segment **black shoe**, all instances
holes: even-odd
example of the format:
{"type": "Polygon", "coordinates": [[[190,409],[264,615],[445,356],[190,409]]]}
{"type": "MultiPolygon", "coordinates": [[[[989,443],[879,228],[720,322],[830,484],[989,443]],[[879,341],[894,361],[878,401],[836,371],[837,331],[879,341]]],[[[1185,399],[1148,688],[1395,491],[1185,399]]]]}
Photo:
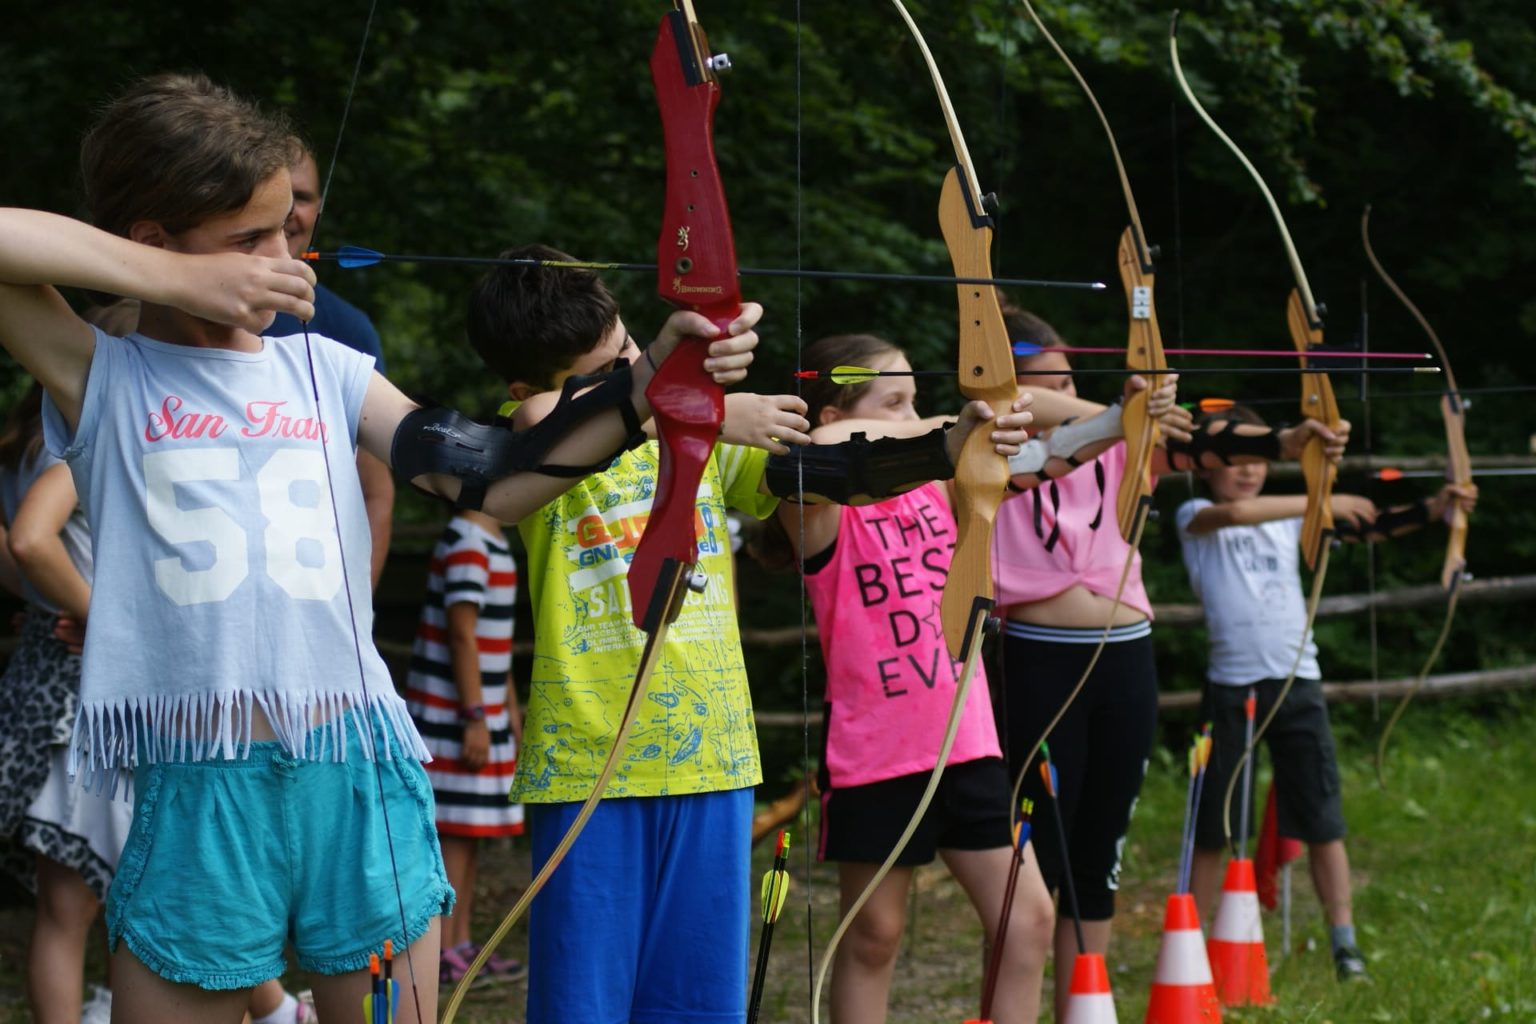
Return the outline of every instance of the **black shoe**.
{"type": "Polygon", "coordinates": [[[1359,949],[1353,946],[1340,946],[1333,951],[1336,972],[1339,982],[1366,981],[1370,980],[1365,959],[1359,949]]]}

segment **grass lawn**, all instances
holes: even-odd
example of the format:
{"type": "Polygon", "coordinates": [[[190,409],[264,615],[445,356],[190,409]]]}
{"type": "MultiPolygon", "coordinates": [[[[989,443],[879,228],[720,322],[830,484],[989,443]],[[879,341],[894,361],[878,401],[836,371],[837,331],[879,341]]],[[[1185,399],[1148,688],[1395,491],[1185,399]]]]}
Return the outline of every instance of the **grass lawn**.
{"type": "MultiPolygon", "coordinates": [[[[1294,949],[1281,950],[1279,917],[1271,914],[1265,922],[1277,1006],[1269,1010],[1228,1011],[1228,1021],[1403,1022],[1536,1021],[1536,724],[1536,703],[1522,696],[1484,705],[1476,718],[1459,707],[1417,705],[1394,739],[1387,792],[1377,789],[1371,764],[1377,728],[1363,709],[1337,713],[1359,934],[1375,981],[1342,987],[1334,981],[1325,933],[1303,861],[1295,872],[1294,949]]],[[[1163,902],[1172,885],[1183,796],[1181,768],[1170,755],[1153,763],[1127,847],[1116,939],[1109,959],[1120,1021],[1141,1021],[1159,938],[1163,902]]],[[[891,998],[890,1024],[958,1022],[975,1015],[980,969],[980,926],[964,897],[940,866],[919,871],[914,916],[891,998]]],[[[837,923],[834,873],[818,864],[807,874],[803,837],[797,834],[793,889],[775,938],[762,1021],[808,1022],[809,963],[807,917],[819,947],[837,923]]],[[[0,1024],[27,1021],[22,973],[30,914],[19,908],[0,912],[0,1024]]],[[[477,915],[477,935],[489,932],[527,878],[526,846],[488,848],[477,915]]],[[[477,991],[459,1018],[467,1022],[520,1022],[523,986],[477,991]]],[[[756,851],[757,872],[767,869],[771,843],[756,851]]],[[[506,953],[520,956],[524,933],[519,928],[506,953]]]]}

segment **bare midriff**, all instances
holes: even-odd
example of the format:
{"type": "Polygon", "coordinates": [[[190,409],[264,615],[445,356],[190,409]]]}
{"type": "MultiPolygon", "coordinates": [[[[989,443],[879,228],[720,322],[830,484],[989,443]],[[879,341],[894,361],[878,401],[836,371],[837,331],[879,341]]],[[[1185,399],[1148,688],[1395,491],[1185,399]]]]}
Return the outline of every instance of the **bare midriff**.
{"type": "MultiPolygon", "coordinates": [[[[1102,629],[1108,620],[1114,603],[1112,597],[1098,594],[1077,583],[1067,589],[1049,598],[1025,604],[1012,605],[1007,610],[1007,619],[1040,626],[1073,629],[1102,629]]],[[[1146,615],[1136,608],[1122,604],[1115,612],[1111,625],[1120,626],[1136,624],[1146,619],[1146,615]]]]}

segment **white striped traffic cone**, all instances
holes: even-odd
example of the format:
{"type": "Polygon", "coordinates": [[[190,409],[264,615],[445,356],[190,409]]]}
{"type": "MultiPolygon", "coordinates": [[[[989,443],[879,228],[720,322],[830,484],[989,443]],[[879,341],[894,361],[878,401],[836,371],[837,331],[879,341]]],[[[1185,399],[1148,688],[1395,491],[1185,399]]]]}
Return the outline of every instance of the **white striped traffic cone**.
{"type": "Polygon", "coordinates": [[[1105,961],[1101,953],[1081,953],[1075,959],[1068,1002],[1063,1024],[1118,1024],[1105,961]]]}
{"type": "Polygon", "coordinates": [[[1269,976],[1253,862],[1247,858],[1231,860],[1228,865],[1217,915],[1207,948],[1216,991],[1222,1006],[1270,1005],[1273,1001],[1269,985],[1269,976]]]}
{"type": "Polygon", "coordinates": [[[1199,922],[1199,915],[1191,894],[1177,893],[1168,898],[1165,913],[1165,927],[1146,1016],[1144,1024],[1219,1024],[1221,1015],[1199,922]]]}

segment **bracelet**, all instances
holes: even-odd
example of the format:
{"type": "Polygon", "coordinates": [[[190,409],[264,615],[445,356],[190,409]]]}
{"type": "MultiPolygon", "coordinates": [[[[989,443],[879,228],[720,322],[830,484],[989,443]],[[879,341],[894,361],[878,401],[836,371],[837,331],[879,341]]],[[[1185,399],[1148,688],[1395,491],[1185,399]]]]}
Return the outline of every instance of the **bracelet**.
{"type": "Polygon", "coordinates": [[[654,372],[659,371],[659,367],[655,362],[651,351],[651,347],[647,346],[643,354],[654,372]]]}
{"type": "Polygon", "coordinates": [[[461,723],[468,724],[476,722],[485,722],[487,715],[484,703],[471,705],[461,705],[458,710],[458,718],[461,723]]]}

